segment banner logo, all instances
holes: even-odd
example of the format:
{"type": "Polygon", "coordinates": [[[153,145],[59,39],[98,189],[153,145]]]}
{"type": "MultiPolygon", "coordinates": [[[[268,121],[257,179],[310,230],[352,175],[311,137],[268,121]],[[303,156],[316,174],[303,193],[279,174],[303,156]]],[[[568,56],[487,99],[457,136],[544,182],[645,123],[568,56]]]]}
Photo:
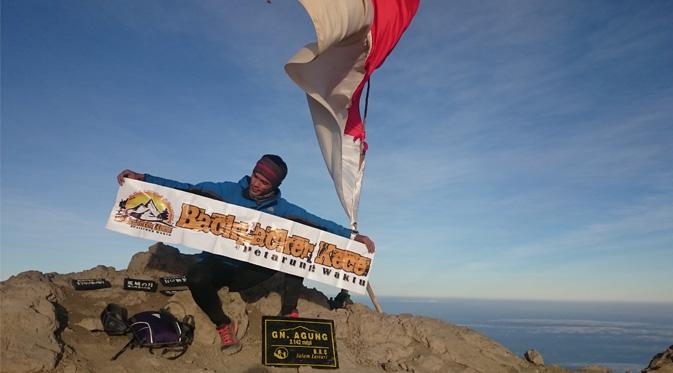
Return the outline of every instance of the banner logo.
{"type": "Polygon", "coordinates": [[[120,201],[114,219],[118,222],[124,222],[133,228],[150,231],[156,233],[166,235],[171,235],[173,228],[172,224],[173,214],[173,208],[166,198],[157,193],[149,191],[132,193],[129,197],[120,201]]]}

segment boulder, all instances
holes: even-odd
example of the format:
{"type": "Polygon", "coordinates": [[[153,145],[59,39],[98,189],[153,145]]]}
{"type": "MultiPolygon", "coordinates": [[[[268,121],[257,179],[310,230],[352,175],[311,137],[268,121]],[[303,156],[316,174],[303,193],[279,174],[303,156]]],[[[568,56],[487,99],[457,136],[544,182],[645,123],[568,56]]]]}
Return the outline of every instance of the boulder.
{"type": "Polygon", "coordinates": [[[528,349],[524,354],[524,358],[529,362],[535,365],[541,366],[544,365],[544,360],[542,356],[539,352],[534,349],[528,349]]]}
{"type": "Polygon", "coordinates": [[[666,350],[661,353],[656,354],[649,363],[648,367],[643,370],[642,373],[649,373],[653,372],[660,373],[673,373],[673,344],[666,349],[666,350]]]}
{"type": "Polygon", "coordinates": [[[181,254],[177,248],[159,242],[149,247],[147,252],[136,253],[131,259],[126,272],[130,275],[141,275],[150,273],[169,274],[182,275],[186,274],[190,266],[194,261],[194,255],[187,255],[181,254]]]}
{"type": "Polygon", "coordinates": [[[12,277],[4,282],[0,283],[0,298],[2,302],[0,309],[0,353],[1,371],[6,372],[37,372],[48,371],[56,367],[63,356],[64,346],[60,335],[67,322],[67,311],[60,306],[58,302],[62,298],[62,294],[57,287],[53,285],[49,276],[37,271],[28,271],[12,277]]]}

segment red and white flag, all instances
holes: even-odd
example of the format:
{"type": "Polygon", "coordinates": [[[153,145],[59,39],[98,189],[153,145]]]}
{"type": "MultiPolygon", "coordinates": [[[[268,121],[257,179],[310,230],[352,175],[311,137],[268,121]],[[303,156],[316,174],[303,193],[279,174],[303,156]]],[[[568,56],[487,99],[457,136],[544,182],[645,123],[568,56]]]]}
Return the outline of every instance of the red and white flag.
{"type": "Polygon", "coordinates": [[[355,227],[360,196],[361,184],[365,166],[364,155],[367,149],[364,124],[360,114],[360,99],[364,86],[375,69],[381,65],[392,50],[410,23],[419,5],[419,0],[299,0],[311,18],[317,35],[317,42],[309,44],[297,52],[286,64],[285,69],[290,78],[306,93],[309,107],[323,156],[336,188],[337,193],[351,223],[355,227]]]}

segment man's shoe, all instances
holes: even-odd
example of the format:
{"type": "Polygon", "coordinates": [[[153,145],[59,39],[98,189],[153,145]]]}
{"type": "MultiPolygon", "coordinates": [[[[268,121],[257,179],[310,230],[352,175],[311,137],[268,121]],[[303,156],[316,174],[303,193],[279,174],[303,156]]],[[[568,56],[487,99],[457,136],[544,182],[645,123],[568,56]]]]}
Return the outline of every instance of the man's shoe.
{"type": "Polygon", "coordinates": [[[232,354],[240,351],[241,347],[240,340],[236,336],[236,332],[237,330],[235,322],[232,321],[230,324],[226,324],[221,326],[216,329],[221,339],[221,350],[228,353],[232,354]]]}
{"type": "Polygon", "coordinates": [[[283,317],[294,318],[299,318],[299,313],[297,309],[294,309],[290,312],[282,315],[283,317]]]}

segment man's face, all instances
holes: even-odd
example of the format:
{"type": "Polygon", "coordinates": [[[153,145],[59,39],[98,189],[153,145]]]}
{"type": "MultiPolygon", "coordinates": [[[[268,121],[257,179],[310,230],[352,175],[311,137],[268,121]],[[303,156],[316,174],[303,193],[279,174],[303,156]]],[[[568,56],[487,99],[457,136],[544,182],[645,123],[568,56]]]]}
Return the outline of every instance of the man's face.
{"type": "Polygon", "coordinates": [[[262,174],[253,172],[251,177],[249,189],[248,194],[252,197],[256,197],[264,195],[271,191],[272,185],[270,181],[264,176],[262,174]]]}

